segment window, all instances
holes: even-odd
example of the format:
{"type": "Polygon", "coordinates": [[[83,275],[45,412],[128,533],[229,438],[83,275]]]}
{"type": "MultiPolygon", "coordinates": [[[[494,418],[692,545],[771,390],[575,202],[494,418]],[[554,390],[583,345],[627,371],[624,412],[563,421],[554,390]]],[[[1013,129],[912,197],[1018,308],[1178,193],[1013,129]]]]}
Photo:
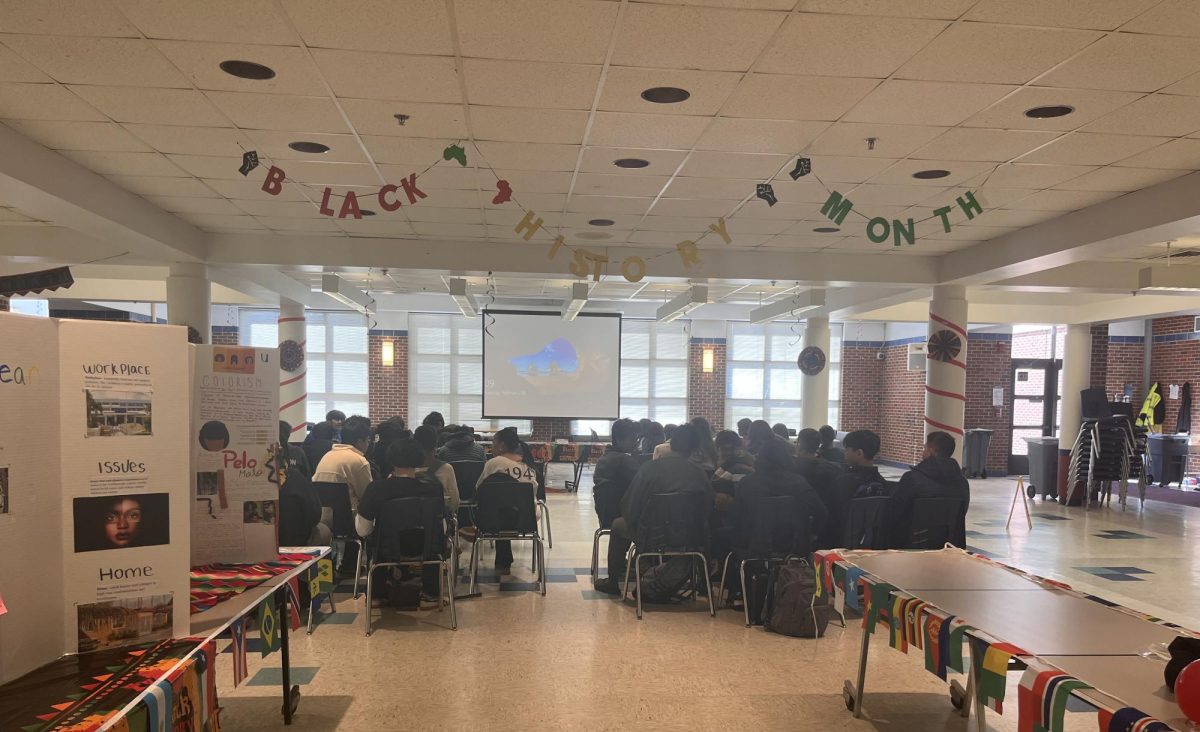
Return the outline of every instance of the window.
{"type": "Polygon", "coordinates": [[[467,424],[477,429],[495,429],[514,425],[522,436],[529,436],[532,423],[528,420],[486,420],[482,418],[483,367],[482,362],[482,318],[467,319],[460,315],[438,314],[409,314],[409,360],[410,366],[409,411],[410,423],[417,424],[431,411],[440,411],[448,424],[467,424]]]}
{"type": "MultiPolygon", "coordinates": [[[[801,336],[803,327],[788,323],[771,323],[763,325],[730,322],[727,343],[727,379],[726,424],[733,425],[742,418],[761,419],[773,424],[781,422],[793,429],[821,426],[802,424],[802,376],[795,363],[802,348],[801,336]]],[[[826,358],[829,374],[829,400],[828,423],[837,426],[839,417],[840,375],[842,328],[841,324],[830,324],[830,348],[826,358]]]]}
{"type": "MultiPolygon", "coordinates": [[[[343,312],[307,311],[306,316],[306,350],[307,390],[306,419],[310,422],[322,422],[328,410],[337,409],[349,415],[368,415],[368,331],[365,317],[356,313],[343,312]]],[[[274,310],[244,310],[240,311],[239,342],[246,346],[274,348],[278,346],[278,312],[274,310]]]]}
{"type": "MultiPolygon", "coordinates": [[[[687,418],[688,346],[689,337],[684,322],[661,324],[651,321],[623,320],[621,337],[620,416],[637,421],[645,417],[663,424],[682,424],[687,418]]],[[[601,437],[608,437],[612,423],[606,420],[574,420],[570,429],[575,436],[588,436],[593,430],[601,437]]]]}

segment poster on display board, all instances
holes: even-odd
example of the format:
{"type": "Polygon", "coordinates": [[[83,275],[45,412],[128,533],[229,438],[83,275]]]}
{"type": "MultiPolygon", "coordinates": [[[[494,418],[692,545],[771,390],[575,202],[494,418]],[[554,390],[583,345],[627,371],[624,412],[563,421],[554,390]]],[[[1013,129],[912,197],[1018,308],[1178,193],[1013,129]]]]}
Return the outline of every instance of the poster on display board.
{"type": "Polygon", "coordinates": [[[191,564],[196,565],[218,562],[253,563],[274,560],[278,553],[279,491],[270,452],[279,439],[279,372],[278,349],[206,345],[192,347],[192,429],[191,440],[192,486],[191,517],[192,525],[191,564]]]}
{"type": "Polygon", "coordinates": [[[82,652],[185,635],[189,632],[189,486],[188,421],[189,365],[185,329],[129,324],[58,320],[60,473],[66,652],[82,652]]]}

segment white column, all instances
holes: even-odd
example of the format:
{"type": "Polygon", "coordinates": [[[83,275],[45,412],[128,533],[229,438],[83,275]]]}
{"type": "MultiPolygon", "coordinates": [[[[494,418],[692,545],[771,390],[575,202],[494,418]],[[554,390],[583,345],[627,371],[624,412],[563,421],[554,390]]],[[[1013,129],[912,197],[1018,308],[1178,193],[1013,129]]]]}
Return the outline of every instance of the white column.
{"type": "Polygon", "coordinates": [[[940,361],[932,348],[927,361],[925,407],[925,434],[935,431],[946,431],[957,440],[955,458],[960,460],[963,448],[967,351],[967,305],[964,286],[943,285],[935,287],[930,304],[927,343],[935,337],[942,344],[940,361]]]}
{"type": "Polygon", "coordinates": [[[802,423],[799,428],[818,428],[828,423],[829,395],[829,378],[828,363],[830,344],[829,316],[816,316],[807,318],[802,343],[803,348],[815,347],[820,349],[826,362],[818,374],[812,375],[802,374],[802,423]]]}
{"type": "Polygon", "coordinates": [[[1090,386],[1091,346],[1090,324],[1073,324],[1067,326],[1064,346],[1062,376],[1062,395],[1059,449],[1069,451],[1077,438],[1081,424],[1081,405],[1080,392],[1090,386]]]}
{"type": "Polygon", "coordinates": [[[280,361],[281,365],[280,378],[280,419],[288,422],[293,428],[291,442],[302,442],[306,434],[306,403],[307,397],[306,380],[307,362],[306,358],[290,371],[285,367],[294,366],[287,354],[289,350],[293,350],[292,343],[298,345],[302,354],[306,355],[306,322],[304,305],[281,297],[278,322],[278,337],[280,344],[280,361]]]}
{"type": "Polygon", "coordinates": [[[198,263],[175,263],[170,265],[169,274],[166,281],[167,311],[168,323],[175,325],[191,326],[199,333],[202,343],[211,343],[210,313],[211,307],[211,284],[208,278],[206,265],[198,263]]]}

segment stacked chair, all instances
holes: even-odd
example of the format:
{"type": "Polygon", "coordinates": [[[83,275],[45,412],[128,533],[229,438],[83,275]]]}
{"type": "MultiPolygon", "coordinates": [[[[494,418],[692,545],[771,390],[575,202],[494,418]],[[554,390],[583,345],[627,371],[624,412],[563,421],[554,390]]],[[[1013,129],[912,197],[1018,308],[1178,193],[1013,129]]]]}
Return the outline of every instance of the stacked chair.
{"type": "MultiPolygon", "coordinates": [[[[1079,484],[1084,484],[1084,501],[1089,507],[1092,496],[1102,485],[1117,482],[1119,487],[1119,503],[1123,509],[1127,506],[1128,481],[1135,478],[1138,482],[1139,499],[1145,503],[1145,473],[1143,459],[1146,441],[1145,431],[1136,428],[1126,415],[1100,419],[1085,419],[1072,449],[1068,475],[1068,506],[1072,501],[1079,484]]],[[[1105,490],[1105,496],[1111,498],[1110,492],[1105,490]]]]}

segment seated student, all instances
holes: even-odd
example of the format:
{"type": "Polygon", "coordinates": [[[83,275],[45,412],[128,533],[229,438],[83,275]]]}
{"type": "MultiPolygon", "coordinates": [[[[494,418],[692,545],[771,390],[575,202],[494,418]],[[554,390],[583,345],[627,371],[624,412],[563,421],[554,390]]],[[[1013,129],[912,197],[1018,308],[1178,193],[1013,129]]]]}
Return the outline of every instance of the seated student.
{"type": "Polygon", "coordinates": [[[391,474],[391,466],[388,460],[388,449],[393,442],[402,439],[411,439],[412,433],[406,429],[404,419],[398,416],[393,416],[380,423],[376,429],[376,440],[372,447],[369,458],[379,478],[384,478],[391,474]]]}
{"type": "MultiPolygon", "coordinates": [[[[423,448],[413,440],[398,440],[389,445],[388,463],[393,466],[391,474],[383,479],[372,482],[367,488],[360,501],[355,519],[355,527],[359,535],[365,538],[371,535],[375,527],[375,523],[383,504],[388,500],[415,497],[442,497],[441,487],[433,481],[419,479],[417,472],[426,465],[426,454],[423,448]]],[[[432,564],[422,568],[422,605],[439,602],[439,568],[432,564]]],[[[381,568],[380,573],[386,576],[388,568],[381,568]]],[[[373,607],[382,604],[379,600],[373,600],[373,607]]]]}
{"type": "Polygon", "coordinates": [[[704,417],[695,417],[689,423],[696,429],[699,440],[699,446],[690,459],[705,470],[706,474],[711,476],[715,470],[718,457],[713,441],[713,432],[710,424],[704,417]]]}
{"type": "MultiPolygon", "coordinates": [[[[628,489],[641,464],[634,456],[637,449],[637,424],[627,419],[622,419],[613,423],[611,430],[612,443],[597,463],[594,472],[594,506],[602,528],[611,528],[614,521],[620,516],[621,504],[628,489]]],[[[628,549],[628,542],[610,536],[608,556],[609,573],[607,578],[597,579],[596,590],[610,594],[619,594],[620,583],[623,578],[625,555],[628,549]]]]}
{"type": "MultiPolygon", "coordinates": [[[[493,457],[486,462],[476,487],[478,496],[480,490],[485,490],[488,479],[495,475],[503,475],[518,482],[528,484],[536,501],[539,484],[535,467],[527,462],[522,452],[522,445],[515,427],[507,427],[496,432],[493,437],[493,457]]],[[[510,575],[513,559],[510,541],[496,541],[496,570],[499,575],[510,575]]]]}
{"type": "Polygon", "coordinates": [[[753,420],[746,418],[742,418],[737,421],[736,425],[737,429],[737,433],[744,443],[747,440],[750,427],[751,427],[753,420]]]}
{"type": "Polygon", "coordinates": [[[444,433],[445,437],[442,443],[442,447],[438,450],[437,457],[441,460],[448,463],[468,461],[484,462],[486,458],[485,449],[475,440],[474,429],[468,425],[456,426],[451,425],[444,433]]]}
{"type": "Polygon", "coordinates": [[[460,495],[454,470],[449,464],[441,461],[435,457],[435,451],[437,439],[437,431],[429,425],[422,425],[413,432],[413,440],[425,451],[426,461],[425,466],[417,471],[419,477],[428,477],[436,481],[442,489],[447,506],[451,512],[456,512],[460,503],[460,495]]]}
{"type": "Polygon", "coordinates": [[[299,509],[298,513],[281,513],[278,530],[280,546],[332,546],[332,533],[330,527],[321,522],[322,516],[322,508],[319,495],[305,472],[299,469],[289,469],[279,491],[281,505],[290,497],[299,509]],[[294,518],[298,523],[289,525],[294,518]]]}
{"type": "MultiPolygon", "coordinates": [[[[708,504],[712,502],[712,487],[704,471],[689,459],[699,446],[699,438],[694,427],[688,423],[675,428],[671,442],[671,452],[659,459],[643,464],[635,476],[622,504],[621,518],[614,520],[610,539],[613,543],[622,542],[626,549],[635,538],[639,520],[643,516],[652,495],[663,493],[697,492],[707,496],[708,504]]],[[[610,549],[610,578],[623,582],[625,570],[623,558],[619,567],[611,563],[615,553],[610,549]]],[[[616,595],[620,593],[619,584],[611,588],[616,595]]]]}
{"type": "Polygon", "coordinates": [[[821,458],[827,460],[839,466],[845,464],[845,454],[843,449],[833,445],[837,435],[836,429],[829,425],[824,425],[819,429],[820,441],[820,447],[816,454],[821,458]]]}
{"type": "Polygon", "coordinates": [[[774,424],[771,428],[774,433],[784,440],[790,442],[791,438],[788,427],[783,422],[774,424]]]}
{"type": "Polygon", "coordinates": [[[720,509],[721,495],[733,496],[738,482],[754,471],[755,458],[743,446],[741,437],[735,432],[725,430],[718,433],[714,441],[718,456],[717,466],[713,476],[713,484],[720,509]]]}
{"type": "Polygon", "coordinates": [[[671,452],[670,442],[674,433],[677,428],[675,424],[668,424],[659,431],[659,423],[655,422],[652,425],[652,434],[656,443],[652,453],[653,459],[657,460],[671,452]]]}
{"type": "Polygon", "coordinates": [[[739,482],[737,489],[737,512],[739,516],[737,547],[751,547],[753,526],[758,502],[765,498],[777,496],[790,496],[796,499],[798,513],[797,520],[802,516],[809,517],[811,534],[808,547],[795,547],[800,551],[809,551],[815,546],[812,542],[822,531],[828,516],[827,508],[816,492],[805,478],[796,471],[794,460],[787,444],[779,439],[765,444],[756,458],[754,472],[739,482]]]}
{"type": "Polygon", "coordinates": [[[835,500],[833,494],[836,482],[842,471],[840,467],[817,456],[820,445],[820,435],[816,429],[806,428],[798,433],[795,447],[797,455],[796,462],[798,472],[806,478],[822,500],[827,505],[835,500]]]}
{"type": "Polygon", "coordinates": [[[371,425],[367,418],[356,415],[346,420],[342,428],[342,437],[344,442],[334,445],[330,451],[323,456],[314,471],[313,482],[338,483],[349,485],[351,504],[354,508],[371,482],[371,467],[365,456],[371,438],[371,425]]]}
{"type": "Polygon", "coordinates": [[[908,548],[912,530],[914,502],[921,498],[954,498],[961,500],[961,510],[949,540],[956,546],[965,549],[965,520],[970,498],[970,485],[953,455],[956,448],[956,440],[946,432],[934,431],[927,436],[921,462],[905,473],[892,493],[890,508],[890,520],[893,548],[908,548]]]}
{"type": "Polygon", "coordinates": [[[892,486],[882,477],[873,461],[880,448],[880,437],[869,429],[849,432],[842,442],[845,453],[846,468],[836,479],[826,499],[826,505],[830,512],[830,517],[826,532],[822,534],[821,548],[833,548],[843,546],[849,515],[850,502],[855,498],[870,495],[886,495],[892,486]]]}
{"type": "Polygon", "coordinates": [[[770,426],[765,420],[755,420],[748,429],[746,441],[747,450],[750,454],[755,455],[767,444],[771,441],[779,439],[770,426]]]}
{"type": "Polygon", "coordinates": [[[332,426],[326,422],[321,422],[312,427],[302,444],[310,470],[310,477],[322,459],[332,448],[334,444],[332,426]]]}
{"type": "Polygon", "coordinates": [[[327,412],[325,421],[332,429],[333,433],[332,438],[335,443],[342,441],[342,429],[347,416],[343,412],[335,409],[327,412]]]}
{"type": "Polygon", "coordinates": [[[311,477],[312,469],[304,450],[300,445],[289,442],[292,431],[291,424],[280,419],[279,426],[280,446],[285,450],[289,471],[302,472],[306,478],[311,477]]]}
{"type": "Polygon", "coordinates": [[[422,422],[422,425],[430,426],[439,431],[445,427],[445,420],[443,416],[440,412],[434,411],[426,415],[422,422]]]}

